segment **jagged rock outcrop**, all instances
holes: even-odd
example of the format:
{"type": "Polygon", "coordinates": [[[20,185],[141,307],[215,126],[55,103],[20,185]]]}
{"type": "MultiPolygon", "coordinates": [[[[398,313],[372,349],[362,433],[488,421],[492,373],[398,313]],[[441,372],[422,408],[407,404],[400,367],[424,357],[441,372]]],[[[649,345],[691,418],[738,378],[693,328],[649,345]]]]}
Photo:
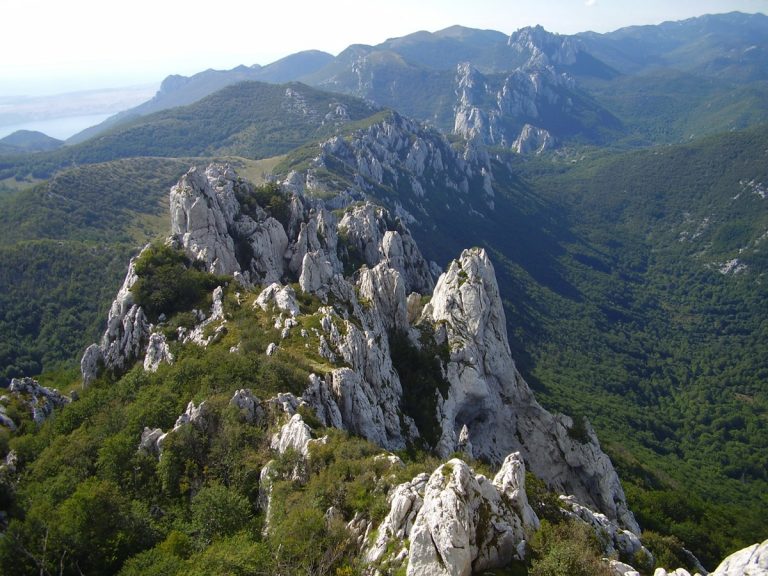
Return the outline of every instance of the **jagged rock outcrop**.
{"type": "Polygon", "coordinates": [[[458,448],[457,438],[463,426],[467,427],[475,456],[500,463],[507,453],[521,451],[528,467],[554,490],[575,495],[579,502],[594,507],[632,532],[639,533],[639,528],[627,505],[618,477],[607,455],[601,450],[594,432],[586,424],[583,438],[574,433],[574,423],[568,416],[554,416],[540,406],[516,368],[508,345],[505,317],[492,264],[483,249],[464,250],[459,259],[452,262],[443,276],[439,279],[432,297],[422,313],[422,321],[434,326],[438,344],[446,344],[451,352],[445,371],[450,387],[446,397],[439,396],[439,420],[442,432],[437,447],[438,453],[447,456],[458,448]]]}
{"type": "Polygon", "coordinates": [[[757,543],[734,553],[725,558],[712,574],[712,576],[763,576],[768,575],[768,539],[761,543],[757,543]]]}
{"type": "Polygon", "coordinates": [[[388,269],[396,270],[401,276],[404,282],[404,288],[409,292],[430,293],[434,286],[434,281],[427,262],[423,258],[413,238],[407,228],[395,221],[388,222],[389,216],[383,208],[367,202],[361,205],[351,207],[340,221],[338,227],[343,236],[346,250],[355,258],[360,259],[359,264],[366,264],[370,269],[383,262],[388,269]]]}
{"type": "Polygon", "coordinates": [[[227,167],[219,165],[212,165],[204,172],[192,167],[171,190],[170,199],[171,221],[171,234],[178,235],[181,244],[194,259],[204,262],[209,271],[216,274],[231,275],[240,271],[240,266],[235,256],[235,244],[229,232],[231,224],[238,213],[239,209],[234,190],[234,173],[227,167]]]}
{"type": "Polygon", "coordinates": [[[245,389],[241,389],[236,391],[229,403],[232,406],[236,407],[240,412],[245,421],[252,424],[258,424],[264,417],[265,411],[260,400],[253,394],[251,390],[245,389]]]}
{"type": "MultiPolygon", "coordinates": [[[[423,335],[434,335],[436,348],[449,351],[442,368],[448,390],[435,393],[438,452],[445,457],[458,449],[500,465],[511,452],[520,451],[527,465],[552,488],[568,494],[630,530],[638,531],[612,466],[589,426],[580,437],[570,417],[551,415],[539,406],[515,367],[507,340],[505,319],[493,269],[484,250],[465,251],[434,286],[432,273],[402,220],[393,220],[387,211],[368,203],[347,207],[339,220],[319,201],[295,195],[285,200],[282,224],[251,203],[245,215],[236,196],[250,191],[228,166],[212,165],[206,171],[192,170],[173,188],[171,202],[175,242],[216,273],[241,274],[243,286],[266,283],[254,305],[270,315],[285,341],[302,315],[294,292],[279,281],[298,281],[301,291],[318,296],[325,304],[316,312],[320,326],[302,329],[302,336],[330,367],[323,375],[311,377],[302,398],[285,396],[274,401],[290,418],[274,441],[278,453],[291,446],[305,457],[310,436],[305,422],[295,413],[300,403],[313,408],[321,424],[342,428],[392,450],[404,448],[421,435],[403,402],[403,384],[393,365],[388,338],[397,332],[419,347],[423,335]],[[419,294],[428,295],[435,288],[426,305],[419,294]],[[283,233],[270,232],[277,224],[283,233]]],[[[440,146],[426,139],[419,145],[403,128],[404,119],[393,118],[356,136],[369,147],[347,148],[344,142],[333,143],[337,150],[369,150],[353,161],[368,162],[371,175],[377,174],[377,164],[387,173],[386,162],[374,163],[373,158],[392,156],[388,161],[410,163],[414,171],[446,168],[440,146]]],[[[121,355],[123,369],[144,353],[152,331],[131,299],[130,288],[136,279],[132,266],[110,314],[110,338],[84,356],[83,365],[114,364],[111,349],[126,340],[129,352],[121,355]]],[[[217,287],[209,316],[199,313],[198,325],[189,333],[179,334],[181,341],[209,345],[226,333],[224,289],[217,287]]],[[[141,444],[147,450],[159,453],[164,435],[148,428],[141,444]]],[[[233,401],[245,413],[250,413],[249,400],[243,395],[233,401]]],[[[280,356],[282,344],[274,343],[269,351],[280,356]]],[[[152,366],[158,355],[152,352],[147,365],[152,366]]]]}
{"type": "Polygon", "coordinates": [[[454,81],[456,100],[454,107],[454,133],[472,141],[511,148],[519,153],[538,153],[574,135],[589,139],[600,138],[590,121],[584,121],[586,117],[600,117],[602,128],[619,129],[620,122],[604,109],[583,96],[574,79],[574,75],[612,77],[616,72],[586,52],[578,38],[553,34],[538,26],[520,29],[509,37],[507,53],[509,69],[501,79],[495,75],[486,76],[468,62],[458,64],[454,81]]]}
{"type": "Polygon", "coordinates": [[[525,468],[519,455],[513,454],[507,458],[493,481],[477,474],[462,460],[453,459],[439,467],[427,478],[426,474],[419,475],[410,482],[397,486],[390,496],[390,511],[378,529],[377,538],[365,553],[367,561],[375,564],[384,557],[388,548],[399,555],[397,541],[409,540],[407,575],[468,575],[483,570],[505,566],[514,558],[524,558],[525,540],[539,525],[538,519],[528,504],[524,489],[525,468]]]}
{"type": "Polygon", "coordinates": [[[550,124],[549,117],[555,111],[559,114],[569,114],[574,104],[568,92],[576,86],[567,75],[557,73],[549,64],[545,64],[546,57],[540,52],[538,57],[533,57],[506,77],[500,87],[495,85],[469,63],[463,63],[458,66],[455,80],[457,101],[455,106],[454,133],[474,142],[509,147],[519,153],[540,152],[555,145],[555,139],[549,131],[542,127],[550,124]]]}
{"type": "Polygon", "coordinates": [[[297,301],[295,292],[291,286],[283,286],[277,283],[272,283],[260,293],[255,302],[263,311],[268,311],[270,305],[274,305],[277,309],[287,313],[291,316],[295,317],[301,312],[297,301]]]}
{"type": "Polygon", "coordinates": [[[302,418],[299,414],[294,414],[287,423],[282,426],[279,432],[272,437],[271,444],[271,448],[280,454],[284,454],[289,448],[307,458],[309,442],[312,438],[310,428],[304,422],[302,418]]]}
{"type": "Polygon", "coordinates": [[[390,267],[383,262],[370,269],[363,269],[360,273],[358,284],[360,297],[371,304],[378,314],[388,331],[397,330],[406,330],[408,326],[407,317],[407,303],[405,282],[401,273],[395,268],[390,267]]]}
{"type": "Polygon", "coordinates": [[[571,517],[586,523],[593,528],[605,555],[610,556],[618,554],[631,558],[640,553],[646,558],[652,558],[650,552],[644,547],[636,534],[621,528],[614,522],[610,520],[603,514],[595,512],[580,504],[571,496],[560,496],[560,500],[566,507],[566,513],[571,517]]]}
{"type": "Polygon", "coordinates": [[[338,193],[337,198],[332,201],[333,205],[344,206],[374,196],[402,221],[412,224],[431,217],[424,204],[427,198],[444,200],[448,191],[451,197],[449,209],[463,209],[478,199],[487,206],[493,206],[492,174],[490,159],[484,155],[464,155],[453,149],[447,139],[435,130],[392,112],[382,120],[343,138],[336,136],[321,144],[321,151],[299,179],[306,182],[296,186],[297,175],[290,177],[293,185],[310,192],[338,193]],[[334,174],[345,175],[343,186],[320,175],[329,166],[334,166],[334,174]]]}
{"type": "Polygon", "coordinates": [[[151,326],[142,308],[134,303],[134,299],[131,289],[138,278],[135,271],[135,259],[132,259],[122,286],[110,308],[107,321],[107,327],[99,345],[91,345],[85,352],[81,361],[81,372],[84,386],[90,384],[103,368],[116,375],[122,374],[144,353],[151,331],[151,326]]]}
{"type": "Polygon", "coordinates": [[[170,198],[171,218],[171,232],[188,254],[194,259],[204,262],[209,271],[216,274],[233,275],[240,274],[246,284],[255,283],[268,283],[280,281],[284,273],[284,255],[288,245],[288,238],[282,225],[263,210],[257,211],[251,215],[244,214],[237,199],[236,188],[247,185],[239,180],[233,170],[228,165],[212,164],[203,172],[193,167],[171,190],[170,198]],[[247,253],[242,263],[238,258],[238,253],[247,253]]]}
{"type": "Polygon", "coordinates": [[[376,539],[365,551],[365,558],[368,563],[375,564],[379,562],[385,554],[391,541],[396,540],[402,541],[406,540],[411,532],[417,515],[423,504],[424,491],[429,478],[429,474],[423,473],[415,477],[412,481],[401,484],[394,488],[388,495],[389,512],[378,527],[376,539]]]}
{"type": "Polygon", "coordinates": [[[224,318],[223,299],[223,288],[219,286],[212,292],[212,303],[210,314],[206,317],[201,311],[197,311],[203,320],[188,332],[183,328],[179,330],[179,335],[184,342],[191,342],[204,347],[221,338],[226,332],[226,319],[224,318]]]}
{"type": "Polygon", "coordinates": [[[583,48],[579,39],[572,36],[567,36],[549,32],[539,25],[538,25],[533,27],[524,27],[511,34],[507,42],[508,46],[512,52],[517,54],[524,60],[523,67],[559,65],[571,65],[576,63],[578,54],[583,48]]]}
{"type": "MultiPolygon", "coordinates": [[[[15,397],[29,412],[34,422],[39,425],[52,415],[55,410],[64,406],[72,401],[70,397],[62,394],[57,390],[40,385],[38,381],[28,377],[12,378],[7,390],[11,397],[15,397]]],[[[5,394],[0,400],[0,424],[14,431],[19,425],[7,414],[5,405],[9,399],[5,394]]]]}
{"type": "Polygon", "coordinates": [[[152,333],[149,338],[147,345],[145,357],[143,365],[145,370],[151,372],[156,372],[161,363],[172,364],[174,360],[173,355],[170,350],[167,340],[164,334],[160,333],[152,333]]]}
{"type": "Polygon", "coordinates": [[[205,400],[196,406],[194,401],[190,401],[187,406],[186,410],[177,419],[172,430],[164,434],[162,429],[145,427],[142,433],[138,449],[159,457],[162,453],[162,446],[168,436],[186,425],[193,425],[199,429],[205,431],[208,425],[208,409],[205,400]]]}
{"type": "Polygon", "coordinates": [[[552,148],[555,146],[555,140],[547,130],[533,126],[529,124],[525,124],[518,137],[511,146],[512,150],[520,154],[539,154],[552,148]]]}

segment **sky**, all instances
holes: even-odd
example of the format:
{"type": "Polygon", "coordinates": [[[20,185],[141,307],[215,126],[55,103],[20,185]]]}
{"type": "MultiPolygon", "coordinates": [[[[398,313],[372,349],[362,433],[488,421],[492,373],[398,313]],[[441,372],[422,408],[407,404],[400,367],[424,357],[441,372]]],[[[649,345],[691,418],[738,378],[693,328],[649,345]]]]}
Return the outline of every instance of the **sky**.
{"type": "Polygon", "coordinates": [[[5,24],[0,35],[0,98],[15,95],[36,95],[159,82],[169,74],[190,75],[209,68],[228,69],[238,65],[266,64],[301,50],[317,49],[336,54],[352,43],[373,44],[421,30],[436,31],[457,24],[473,28],[492,29],[509,34],[521,27],[538,24],[553,32],[568,34],[589,30],[604,32],[630,25],[653,24],[705,14],[735,11],[768,13],[768,0],[392,0],[371,2],[364,0],[137,0],[117,2],[106,0],[0,0],[0,15],[5,24]]]}

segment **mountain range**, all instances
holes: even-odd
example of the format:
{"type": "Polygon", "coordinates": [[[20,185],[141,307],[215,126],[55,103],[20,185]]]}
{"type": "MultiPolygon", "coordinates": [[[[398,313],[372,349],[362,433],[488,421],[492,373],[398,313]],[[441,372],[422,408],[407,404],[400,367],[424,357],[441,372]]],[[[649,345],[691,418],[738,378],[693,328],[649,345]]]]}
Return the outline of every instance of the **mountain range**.
{"type": "MultiPolygon", "coordinates": [[[[5,410],[19,430],[2,441],[22,458],[19,494],[35,495],[29,518],[44,512],[36,485],[63,483],[51,507],[64,515],[87,482],[125,491],[132,506],[172,510],[167,522],[149,514],[121,512],[128,520],[157,523],[117,555],[124,560],[143,550],[169,562],[200,562],[217,548],[185,519],[196,513],[196,494],[227,488],[219,497],[260,499],[245,516],[269,523],[267,483],[232,479],[239,462],[225,474],[204,472],[220,458],[208,450],[222,441],[223,406],[236,390],[247,388],[265,398],[287,391],[306,404],[265,408],[264,431],[315,437],[336,426],[387,449],[427,450],[444,460],[406,459],[436,480],[402,476],[396,490],[427,508],[429,485],[449,476],[442,488],[500,475],[509,452],[518,451],[529,472],[526,488],[536,517],[558,524],[548,505],[587,518],[582,505],[616,523],[608,532],[638,534],[659,567],[701,570],[686,548],[712,569],[730,552],[764,539],[768,453],[764,242],[768,232],[765,61],[768,17],[733,13],[601,34],[556,35],[534,26],[511,34],[454,27],[436,33],[420,32],[375,46],[353,45],[336,57],[318,52],[299,53],[272,65],[167,78],[155,98],[53,151],[0,156],[0,335],[0,368],[7,381],[40,374],[41,384],[69,389],[82,378],[71,371],[73,360],[109,325],[100,343],[82,358],[89,387],[38,432],[24,414],[24,391],[5,410]],[[157,438],[172,426],[167,453],[198,460],[182,474],[143,460],[144,480],[102,473],[104,464],[83,453],[82,479],[64,478],[37,442],[102,442],[132,458],[139,442],[147,456],[165,451],[157,438]],[[613,461],[610,468],[571,460],[564,469],[540,463],[534,454],[598,444],[613,461]],[[128,295],[147,269],[173,265],[184,282],[168,286],[169,275],[135,311],[128,295]],[[265,289],[274,281],[295,292],[298,324],[290,326],[284,309],[278,329],[259,299],[292,300],[265,289]],[[350,339],[355,330],[371,331],[399,384],[370,349],[363,363],[350,339]],[[178,415],[200,423],[205,451],[173,439],[178,415]],[[150,241],[135,273],[109,308],[129,255],[150,241]],[[109,429],[103,405],[137,416],[126,429],[109,429]],[[169,552],[172,519],[197,551],[169,552]],[[175,245],[185,257],[161,251],[169,206],[175,245]],[[165,402],[156,414],[137,415],[136,395],[165,402]],[[542,422],[560,432],[534,449],[528,442],[542,422]],[[536,478],[558,494],[575,494],[574,505],[535,493],[536,478]],[[544,416],[519,399],[533,393],[548,410],[570,414],[544,416]],[[303,340],[278,334],[301,327],[316,340],[300,355],[303,340]],[[460,307],[473,300],[486,302],[494,319],[460,307]],[[258,361],[231,348],[266,357],[272,344],[291,354],[258,361]],[[621,478],[622,494],[595,491],[612,483],[613,465],[621,478]],[[455,452],[486,474],[480,476],[447,459],[455,452]],[[484,374],[483,387],[457,377],[463,369],[484,374]],[[496,372],[506,341],[513,367],[496,372]],[[509,401],[532,420],[501,414],[509,401]],[[217,314],[212,287],[227,283],[217,314]],[[487,291],[458,299],[454,296],[481,284],[487,291]],[[184,331],[209,344],[198,353],[184,331]],[[227,196],[227,201],[196,224],[192,221],[227,196]],[[210,417],[198,416],[202,399],[214,407],[210,417]],[[402,414],[378,413],[376,407],[400,407],[402,414]],[[162,324],[165,344],[148,327],[162,324]],[[459,327],[484,326],[473,336],[459,327]],[[323,382],[305,386],[311,372],[323,382]],[[498,427],[518,431],[496,438],[498,427]],[[143,425],[161,432],[144,438],[143,425]],[[110,389],[125,401],[109,401],[110,389]]],[[[339,497],[340,523],[369,535],[328,565],[337,570],[362,553],[382,570],[417,572],[416,551],[438,533],[392,520],[395,491],[385,505],[339,497]],[[395,560],[411,538],[411,561],[395,560]]],[[[297,501],[288,484],[331,498],[316,483],[333,469],[330,451],[323,464],[301,464],[281,447],[275,477],[278,502],[297,501]]],[[[471,569],[542,570],[549,550],[538,535],[526,565],[514,564],[526,555],[486,544],[497,536],[475,533],[471,569]]],[[[478,514],[510,514],[529,538],[537,530],[524,502],[501,513],[496,499],[462,501],[478,514]]],[[[17,537],[30,544],[37,529],[10,505],[13,490],[2,494],[17,537]]],[[[611,540],[614,552],[643,572],[654,573],[637,546],[611,540]]],[[[248,475],[263,475],[270,449],[257,443],[248,475]]],[[[55,545],[83,559],[76,529],[55,545]]],[[[352,450],[350,441],[333,437],[333,450],[352,450]]],[[[272,530],[289,530],[282,508],[272,530]]],[[[307,444],[278,441],[307,456],[307,444]]],[[[255,434],[243,420],[230,433],[255,434]]]]}
{"type": "MultiPolygon", "coordinates": [[[[766,119],[765,89],[767,62],[762,40],[768,31],[768,16],[733,13],[647,27],[630,27],[606,34],[586,33],[569,36],[549,33],[540,27],[524,28],[508,36],[497,31],[476,30],[455,26],[435,33],[419,32],[374,46],[352,45],[335,57],[312,51],[295,54],[265,67],[239,67],[229,71],[206,71],[188,78],[170,76],[153,100],[109,120],[104,129],[137,116],[195,101],[225,86],[244,80],[275,82],[298,81],[326,90],[357,96],[434,125],[442,130],[468,136],[477,132],[490,144],[511,145],[526,124],[548,132],[553,139],[600,143],[653,143],[682,141],[690,136],[746,127],[766,119]]],[[[102,129],[97,127],[86,132],[91,136],[102,129]]]]}

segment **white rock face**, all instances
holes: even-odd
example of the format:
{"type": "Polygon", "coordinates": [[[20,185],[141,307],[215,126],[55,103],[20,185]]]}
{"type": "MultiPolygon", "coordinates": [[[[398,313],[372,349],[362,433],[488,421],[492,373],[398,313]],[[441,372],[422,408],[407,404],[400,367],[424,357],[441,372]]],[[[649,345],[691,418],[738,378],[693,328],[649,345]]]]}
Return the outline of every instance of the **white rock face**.
{"type": "Polygon", "coordinates": [[[212,292],[212,305],[210,313],[207,319],[201,312],[201,316],[205,319],[194,327],[189,333],[183,335],[183,341],[195,343],[196,345],[205,347],[222,337],[225,323],[223,307],[223,288],[219,286],[212,292]],[[209,327],[213,327],[215,324],[219,324],[210,335],[209,327]]]}
{"type": "Polygon", "coordinates": [[[86,350],[81,360],[81,373],[83,381],[83,386],[86,387],[92,383],[98,376],[100,371],[103,369],[104,359],[100,348],[98,344],[91,344],[86,350]]]}
{"type": "Polygon", "coordinates": [[[239,210],[233,187],[234,173],[227,167],[212,164],[204,173],[193,167],[171,190],[170,199],[171,221],[171,233],[179,236],[182,246],[194,259],[203,261],[209,271],[216,274],[231,275],[242,270],[235,256],[235,245],[229,231],[230,226],[239,210]]]}
{"type": "Polygon", "coordinates": [[[534,27],[525,27],[518,30],[509,37],[507,44],[511,49],[527,59],[525,66],[557,64],[564,65],[575,64],[578,53],[583,49],[578,39],[549,32],[539,25],[534,27]]]}
{"type": "Polygon", "coordinates": [[[235,406],[242,414],[246,422],[253,424],[259,422],[264,416],[264,410],[259,399],[248,389],[241,389],[236,391],[229,403],[231,406],[235,406]]]}
{"type": "Polygon", "coordinates": [[[305,253],[301,267],[301,274],[299,278],[299,284],[302,291],[311,294],[325,295],[330,282],[334,275],[334,270],[330,260],[324,252],[320,251],[305,253]]]}
{"type": "Polygon", "coordinates": [[[520,154],[529,154],[533,153],[538,154],[555,147],[555,140],[547,130],[530,125],[526,123],[519,135],[512,145],[512,150],[520,154]]]}
{"type": "Polygon", "coordinates": [[[142,308],[134,304],[133,296],[130,290],[138,279],[135,272],[135,260],[131,260],[124,282],[111,306],[108,316],[107,327],[99,346],[101,358],[91,346],[81,362],[81,368],[85,384],[91,381],[95,374],[93,367],[103,365],[108,370],[115,374],[120,374],[129,368],[133,362],[142,357],[150,334],[150,325],[142,308]]]}
{"type": "Polygon", "coordinates": [[[290,448],[305,457],[308,455],[308,448],[311,437],[311,430],[304,422],[299,414],[294,414],[286,424],[282,426],[280,432],[274,435],[271,442],[271,448],[283,454],[290,448]]]}
{"type": "Polygon", "coordinates": [[[142,308],[135,304],[131,289],[138,279],[135,270],[135,259],[131,259],[125,279],[115,298],[108,313],[107,326],[99,345],[92,345],[87,348],[81,360],[81,372],[84,386],[88,386],[104,368],[115,375],[120,375],[131,367],[133,363],[143,357],[149,340],[152,328],[142,308]]]}
{"type": "Polygon", "coordinates": [[[331,387],[343,421],[347,429],[360,434],[380,446],[387,446],[389,442],[386,433],[386,419],[384,408],[377,401],[377,395],[370,385],[356,372],[347,368],[342,368],[332,372],[332,380],[331,387]]]}
{"type": "MultiPolygon", "coordinates": [[[[678,568],[672,571],[668,571],[663,568],[657,568],[654,572],[654,576],[691,576],[690,572],[683,568],[678,568]]],[[[693,576],[701,576],[698,572],[693,576]]]]}
{"type": "Polygon", "coordinates": [[[610,568],[614,576],[640,576],[640,573],[638,572],[631,566],[616,560],[611,559],[608,562],[610,568]]]}
{"type": "Polygon", "coordinates": [[[361,269],[358,285],[360,297],[371,303],[378,314],[387,330],[404,330],[408,329],[406,290],[403,277],[397,269],[390,268],[383,262],[370,269],[361,269]]]}
{"type": "Polygon", "coordinates": [[[556,71],[555,67],[572,64],[581,50],[580,43],[573,39],[546,32],[541,27],[520,29],[509,38],[510,49],[519,56],[515,59],[517,67],[506,77],[500,90],[495,89],[485,76],[467,62],[458,65],[455,80],[457,101],[455,107],[454,132],[471,141],[508,147],[520,153],[539,153],[555,145],[555,138],[546,130],[533,126],[546,121],[546,117],[553,109],[565,114],[572,109],[573,103],[566,91],[576,86],[573,79],[556,71]],[[520,131],[519,127],[523,122],[525,127],[520,131]]]}
{"type": "MultiPolygon", "coordinates": [[[[408,559],[407,575],[457,575],[468,576],[473,573],[506,565],[516,556],[518,545],[535,526],[525,526],[516,509],[501,494],[516,490],[505,482],[511,478],[520,478],[520,472],[502,469],[492,483],[482,475],[476,475],[462,460],[454,459],[440,467],[432,474],[425,488],[423,500],[410,534],[411,544],[408,559]]],[[[509,461],[509,467],[521,466],[522,459],[509,461]]],[[[529,507],[526,514],[530,519],[536,516],[529,507]]]]}
{"type": "Polygon", "coordinates": [[[161,333],[152,333],[149,338],[144,361],[144,370],[151,372],[156,372],[161,363],[172,364],[174,359],[167,342],[165,335],[161,333]]]}
{"type": "Polygon", "coordinates": [[[715,571],[711,574],[714,576],[763,576],[768,575],[768,539],[761,543],[755,544],[732,554],[722,561],[715,571]]]}
{"type": "Polygon", "coordinates": [[[398,223],[398,230],[387,230],[388,213],[382,208],[368,202],[362,205],[356,206],[347,211],[338,226],[348,244],[355,253],[362,257],[362,262],[371,269],[381,262],[386,263],[387,267],[398,271],[404,279],[406,292],[429,293],[435,285],[428,266],[407,228],[398,223]]]}
{"type": "Polygon", "coordinates": [[[475,456],[500,463],[507,453],[520,451],[531,470],[553,489],[573,493],[578,501],[596,508],[632,532],[639,533],[639,528],[628,508],[619,480],[608,457],[602,452],[594,432],[587,428],[585,441],[572,437],[573,420],[565,416],[553,416],[539,405],[512,360],[506,333],[506,322],[493,268],[483,249],[465,250],[459,259],[451,263],[445,274],[439,279],[432,297],[422,313],[422,320],[437,326],[436,339],[449,347],[450,359],[446,367],[446,376],[450,386],[447,397],[439,399],[439,416],[442,432],[437,448],[440,454],[447,456],[457,449],[457,438],[463,426],[467,425],[475,456]]]}
{"type": "Polygon", "coordinates": [[[387,495],[390,508],[388,513],[378,528],[376,540],[365,552],[366,561],[370,563],[378,562],[385,554],[390,541],[394,539],[401,541],[407,539],[412,530],[415,519],[423,503],[424,490],[429,479],[429,474],[423,473],[408,482],[399,485],[387,495]]]}
{"type": "Polygon", "coordinates": [[[260,293],[255,302],[263,311],[268,311],[270,305],[274,305],[277,309],[285,312],[289,314],[293,317],[299,315],[300,311],[295,292],[291,286],[283,286],[277,283],[272,283],[260,293]]]}

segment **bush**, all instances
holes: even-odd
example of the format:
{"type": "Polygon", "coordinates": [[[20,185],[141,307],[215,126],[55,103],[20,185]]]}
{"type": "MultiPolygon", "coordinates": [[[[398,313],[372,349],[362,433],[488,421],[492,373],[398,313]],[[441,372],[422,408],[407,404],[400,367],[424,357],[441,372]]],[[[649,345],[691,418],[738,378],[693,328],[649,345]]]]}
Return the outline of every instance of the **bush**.
{"type": "Polygon", "coordinates": [[[531,546],[533,554],[530,576],[610,576],[611,572],[607,565],[601,559],[602,552],[594,532],[591,527],[578,521],[572,520],[558,524],[552,524],[543,519],[540,529],[531,540],[531,546]]]}
{"type": "Polygon", "coordinates": [[[135,269],[138,279],[131,289],[136,303],[142,307],[149,318],[155,322],[162,313],[168,316],[177,312],[184,312],[201,303],[209,292],[219,285],[225,283],[225,279],[195,268],[183,252],[164,245],[153,245],[143,252],[135,262],[135,269]]]}
{"type": "Polygon", "coordinates": [[[247,498],[220,484],[213,484],[204,487],[195,495],[191,502],[192,524],[199,540],[202,545],[207,545],[215,539],[231,536],[246,527],[253,517],[250,503],[247,498]]]}

